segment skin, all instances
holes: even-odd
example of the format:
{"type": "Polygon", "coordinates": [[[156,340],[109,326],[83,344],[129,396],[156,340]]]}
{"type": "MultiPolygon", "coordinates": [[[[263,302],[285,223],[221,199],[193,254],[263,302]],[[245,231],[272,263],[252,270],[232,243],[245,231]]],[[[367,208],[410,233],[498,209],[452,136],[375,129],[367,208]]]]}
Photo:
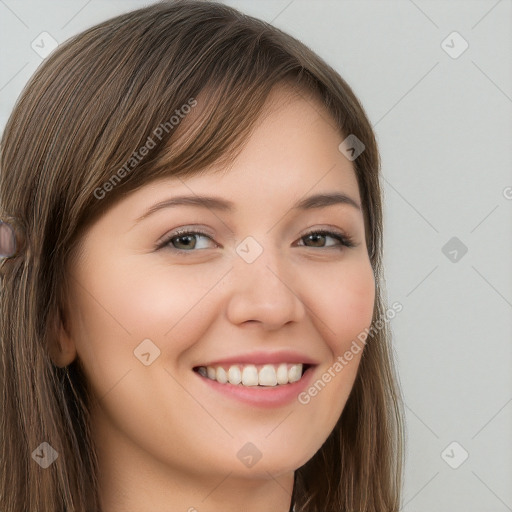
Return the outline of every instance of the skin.
{"type": "Polygon", "coordinates": [[[290,210],[297,200],[321,192],[342,192],[362,204],[352,163],[337,149],[343,138],[320,103],[281,87],[273,91],[255,129],[232,166],[185,179],[167,178],[149,183],[109,209],[84,235],[83,250],[71,269],[71,293],[65,320],[61,326],[56,364],[64,365],[79,357],[97,401],[92,408],[92,432],[99,454],[102,512],[196,512],[287,512],[290,506],[294,472],[317,452],[338,421],[353,385],[362,351],[305,406],[296,400],[284,406],[265,409],[244,405],[211,389],[191,370],[202,363],[256,350],[294,349],[317,359],[314,383],[350,348],[350,343],[371,324],[375,295],[375,282],[367,251],[362,210],[343,204],[302,211],[290,210]],[[138,223],[134,221],[157,202],[182,194],[215,195],[236,203],[234,213],[191,206],[181,206],[159,210],[138,223]],[[351,235],[356,246],[347,248],[329,236],[315,243],[304,234],[311,229],[336,228],[351,235]],[[180,237],[157,251],[156,244],[179,227],[206,229],[211,239],[199,235],[185,242],[180,237]],[[250,265],[234,250],[248,235],[257,240],[264,252],[250,265]],[[133,355],[138,345],[148,337],[160,349],[160,356],[147,367],[133,355]],[[241,463],[236,453],[249,441],[263,454],[260,460],[250,468],[241,463]]]}

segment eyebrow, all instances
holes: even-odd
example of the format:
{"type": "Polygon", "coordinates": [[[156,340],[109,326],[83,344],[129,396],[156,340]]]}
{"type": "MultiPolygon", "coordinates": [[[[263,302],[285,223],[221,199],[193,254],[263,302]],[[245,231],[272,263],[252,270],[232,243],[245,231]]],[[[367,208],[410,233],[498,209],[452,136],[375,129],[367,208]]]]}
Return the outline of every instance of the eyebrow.
{"type": "MultiPolygon", "coordinates": [[[[180,206],[192,206],[205,208],[214,210],[232,212],[236,210],[235,203],[218,197],[210,196],[201,196],[196,195],[192,196],[178,196],[158,203],[152,206],[142,215],[136,219],[135,224],[146,218],[153,213],[162,209],[180,206]]],[[[291,209],[294,210],[307,210],[327,207],[334,205],[349,205],[361,211],[359,203],[344,193],[320,193],[305,198],[298,201],[291,209]]]]}

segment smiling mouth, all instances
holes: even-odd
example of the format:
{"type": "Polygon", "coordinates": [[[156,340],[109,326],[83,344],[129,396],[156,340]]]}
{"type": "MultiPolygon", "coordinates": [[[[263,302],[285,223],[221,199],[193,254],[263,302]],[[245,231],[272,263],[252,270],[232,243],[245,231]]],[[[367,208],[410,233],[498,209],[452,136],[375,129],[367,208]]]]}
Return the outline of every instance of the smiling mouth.
{"type": "Polygon", "coordinates": [[[222,384],[227,384],[250,387],[259,387],[263,388],[276,387],[294,383],[300,380],[303,376],[305,372],[314,366],[310,364],[296,363],[280,363],[278,364],[265,364],[261,365],[249,364],[240,364],[209,366],[197,366],[193,370],[208,379],[213,380],[222,384]]]}

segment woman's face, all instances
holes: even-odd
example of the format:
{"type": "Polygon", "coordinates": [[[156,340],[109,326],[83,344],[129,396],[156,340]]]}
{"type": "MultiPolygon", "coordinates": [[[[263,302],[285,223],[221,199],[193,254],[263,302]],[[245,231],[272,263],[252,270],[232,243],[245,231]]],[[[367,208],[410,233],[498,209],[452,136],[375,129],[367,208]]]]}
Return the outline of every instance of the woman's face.
{"type": "Polygon", "coordinates": [[[362,351],[353,351],[351,361],[344,356],[360,333],[371,324],[375,294],[375,282],[367,251],[359,191],[353,165],[337,148],[343,139],[321,104],[276,88],[251,137],[232,167],[183,179],[167,178],[149,183],[117,203],[86,232],[82,252],[72,268],[69,337],[86,372],[87,379],[98,402],[92,411],[93,431],[105,464],[155,475],[155,470],[197,477],[229,474],[250,478],[289,473],[306,463],[322,445],[339,419],[354,382],[362,351]],[[187,195],[189,204],[181,203],[146,212],[157,204],[187,195]],[[353,200],[326,203],[316,194],[340,194],[353,200]],[[216,382],[211,377],[237,381],[237,366],[247,385],[216,382]],[[349,235],[354,245],[350,248],[339,241],[349,235]],[[301,378],[300,363],[311,365],[301,378]],[[269,386],[274,380],[295,382],[269,386]],[[199,205],[199,196],[210,202],[199,205]]]}

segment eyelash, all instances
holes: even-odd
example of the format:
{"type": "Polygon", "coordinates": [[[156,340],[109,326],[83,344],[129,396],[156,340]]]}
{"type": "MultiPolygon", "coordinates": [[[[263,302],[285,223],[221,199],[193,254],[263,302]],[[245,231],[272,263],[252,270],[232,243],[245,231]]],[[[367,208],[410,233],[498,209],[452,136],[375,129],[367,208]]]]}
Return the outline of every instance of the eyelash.
{"type": "MultiPolygon", "coordinates": [[[[175,238],[186,235],[199,235],[211,239],[211,238],[208,234],[201,231],[197,231],[188,229],[181,229],[172,233],[163,240],[156,248],[158,250],[166,247],[177,254],[184,255],[189,252],[198,252],[194,250],[190,250],[178,249],[170,246],[170,242],[175,238]]],[[[356,245],[352,237],[341,232],[322,229],[317,230],[311,230],[300,237],[300,240],[314,234],[332,237],[340,242],[340,246],[337,247],[341,250],[341,246],[348,248],[354,247],[356,245]]],[[[326,247],[318,247],[318,249],[331,249],[336,247],[334,246],[330,246],[326,247]]]]}

